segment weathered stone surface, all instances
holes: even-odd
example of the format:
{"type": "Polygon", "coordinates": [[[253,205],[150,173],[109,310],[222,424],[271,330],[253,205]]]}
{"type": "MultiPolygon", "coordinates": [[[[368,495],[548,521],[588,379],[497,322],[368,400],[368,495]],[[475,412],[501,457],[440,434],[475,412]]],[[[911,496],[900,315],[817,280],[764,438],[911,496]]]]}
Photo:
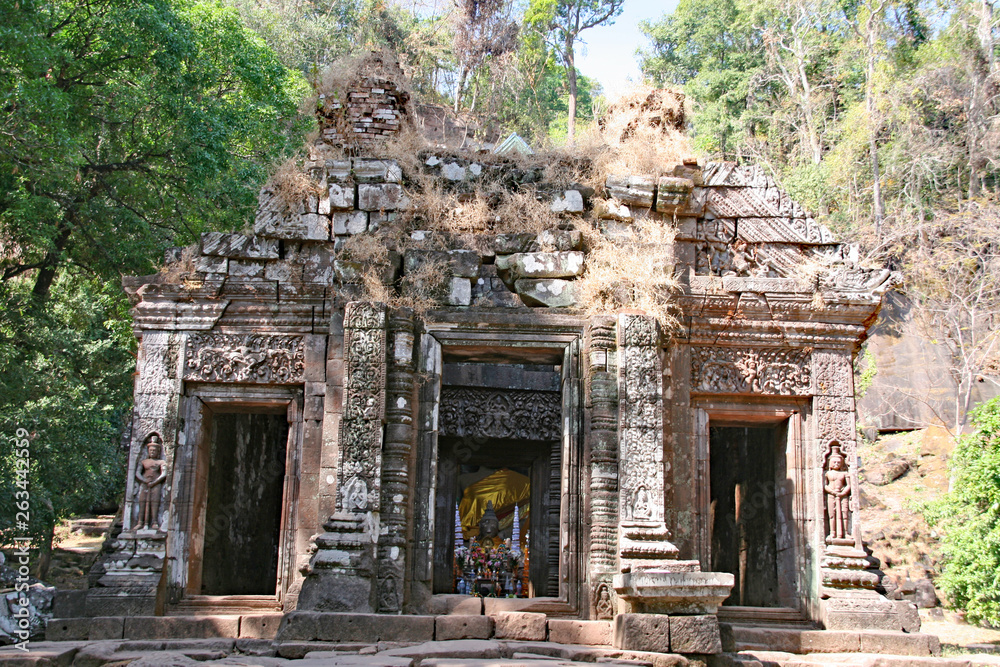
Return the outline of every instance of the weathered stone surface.
{"type": "Polygon", "coordinates": [[[327,160],[325,165],[327,180],[331,182],[343,182],[348,181],[351,177],[351,160],[327,160]]]}
{"type": "Polygon", "coordinates": [[[261,261],[243,260],[238,260],[234,259],[229,262],[229,275],[238,278],[263,278],[264,275],[265,263],[261,261]]]}
{"type": "Polygon", "coordinates": [[[468,639],[447,642],[431,641],[414,646],[387,650],[380,655],[408,657],[420,660],[423,665],[425,660],[436,658],[464,660],[471,659],[496,659],[501,657],[501,644],[494,641],[468,639]]]}
{"type": "Polygon", "coordinates": [[[90,618],[53,618],[47,622],[45,630],[45,637],[46,641],[65,641],[87,639],[89,634],[90,618]]]}
{"type": "Polygon", "coordinates": [[[489,639],[493,634],[493,618],[486,616],[452,615],[454,616],[436,616],[435,621],[435,641],[467,639],[489,639]]]}
{"type": "Polygon", "coordinates": [[[651,208],[653,203],[655,181],[652,176],[612,175],[606,179],[606,188],[609,195],[620,202],[630,206],[635,206],[645,208],[651,208]]]}
{"type": "MultiPolygon", "coordinates": [[[[579,276],[583,271],[584,253],[576,251],[568,252],[543,252],[521,253],[510,255],[505,262],[515,279],[520,278],[569,278],[579,276]]],[[[499,262],[497,268],[501,268],[499,262]]]]}
{"type": "Polygon", "coordinates": [[[933,654],[929,635],[891,632],[867,631],[860,633],[860,650],[864,653],[880,653],[913,656],[929,656],[933,654]]]}
{"type": "Polygon", "coordinates": [[[687,178],[664,176],[657,180],[656,211],[663,213],[673,213],[683,208],[687,203],[694,187],[694,182],[687,178]]]}
{"type": "Polygon", "coordinates": [[[548,620],[549,641],[556,643],[569,644],[596,645],[610,645],[613,637],[613,627],[611,621],[589,621],[553,618],[548,620]]]}
{"type": "Polygon", "coordinates": [[[901,631],[902,625],[896,610],[895,603],[871,591],[843,591],[832,596],[824,602],[824,626],[830,630],[876,630],[901,631]]]}
{"type": "Polygon", "coordinates": [[[614,576],[614,587],[619,597],[632,603],[636,610],[665,614],[714,614],[723,600],[728,596],[734,584],[734,576],[728,573],[710,572],[679,572],[645,571],[640,570],[614,576]]]}
{"type": "Polygon", "coordinates": [[[523,307],[524,303],[516,294],[512,292],[498,275],[496,266],[484,264],[480,268],[479,276],[472,284],[472,299],[475,304],[492,307],[523,307]]]}
{"type": "Polygon", "coordinates": [[[283,615],[279,613],[267,614],[245,615],[240,617],[239,638],[266,639],[273,639],[276,637],[283,615]]]}
{"type": "Polygon", "coordinates": [[[481,264],[481,259],[477,252],[469,250],[436,251],[432,250],[411,249],[405,253],[404,262],[404,272],[409,273],[414,272],[431,263],[439,264],[441,269],[453,276],[468,278],[478,278],[479,268],[481,264]]]}
{"type": "Polygon", "coordinates": [[[260,237],[216,232],[206,232],[201,235],[201,249],[203,254],[240,259],[279,259],[278,241],[274,239],[265,239],[260,237]]]}
{"type": "Polygon", "coordinates": [[[713,654],[722,652],[722,648],[717,617],[713,615],[670,616],[670,651],[676,653],[686,653],[713,654]]]}
{"type": "Polygon", "coordinates": [[[126,620],[122,617],[95,617],[91,619],[89,630],[89,640],[107,640],[122,639],[124,636],[124,622],[126,620]]]}
{"type": "Polygon", "coordinates": [[[262,220],[259,216],[254,225],[254,233],[259,236],[292,240],[328,240],[330,236],[330,220],[328,215],[312,212],[297,214],[290,214],[276,220],[272,219],[262,220]]]}
{"type": "Polygon", "coordinates": [[[582,194],[577,190],[565,190],[562,195],[555,198],[550,205],[551,210],[556,213],[582,213],[584,209],[584,202],[582,194]]]}
{"type": "Polygon", "coordinates": [[[296,611],[285,615],[276,638],[283,641],[360,641],[364,642],[387,641],[420,642],[433,640],[434,632],[434,617],[430,616],[362,614],[310,612],[296,611]]]}
{"type": "Polygon", "coordinates": [[[895,602],[898,615],[904,632],[911,633],[916,633],[920,631],[921,621],[917,605],[907,600],[899,600],[895,602]]]}
{"type": "Polygon", "coordinates": [[[538,246],[542,250],[549,251],[553,250],[560,251],[564,251],[579,250],[582,245],[582,232],[575,230],[570,231],[564,230],[545,230],[538,234],[536,238],[538,246]]]}
{"type": "Polygon", "coordinates": [[[124,634],[125,639],[201,639],[221,637],[237,637],[239,633],[239,616],[206,616],[204,617],[125,617],[124,634]]]}
{"type": "Polygon", "coordinates": [[[306,654],[298,667],[411,667],[415,661],[411,658],[395,656],[390,656],[383,654],[351,654],[339,651],[315,651],[306,654]]]}
{"type": "Polygon", "coordinates": [[[472,285],[470,279],[459,277],[453,277],[449,279],[448,287],[448,291],[445,297],[445,301],[448,305],[457,306],[470,306],[472,298],[472,285]]]}
{"type": "Polygon", "coordinates": [[[470,250],[449,250],[446,253],[452,275],[467,278],[478,278],[479,268],[481,264],[481,259],[478,253],[470,250]]]}
{"type": "Polygon", "coordinates": [[[482,615],[484,606],[483,601],[485,599],[472,596],[455,594],[453,595],[435,595],[429,601],[427,606],[428,612],[437,615],[482,615]]]}
{"type": "Polygon", "coordinates": [[[626,613],[616,615],[614,623],[613,644],[616,648],[639,651],[648,651],[666,653],[670,651],[670,624],[671,620],[668,616],[659,614],[636,614],[626,613]]]}
{"type": "Polygon", "coordinates": [[[597,217],[604,220],[609,220],[631,222],[633,218],[628,205],[612,200],[600,200],[594,203],[594,211],[597,217]]]}
{"type": "Polygon", "coordinates": [[[521,297],[526,305],[533,306],[562,307],[572,307],[578,302],[577,286],[571,281],[560,279],[517,279],[515,283],[515,290],[521,297]]]}
{"type": "Polygon", "coordinates": [[[389,160],[362,158],[353,158],[353,176],[359,182],[377,182],[400,183],[402,179],[402,171],[400,165],[394,160],[389,160]]]}
{"type": "MultiPolygon", "coordinates": [[[[868,467],[864,471],[864,475],[865,479],[873,484],[881,486],[888,484],[898,479],[907,473],[910,467],[909,463],[903,459],[894,459],[868,467]]],[[[851,416],[853,419],[853,412],[851,416]]]]}
{"type": "Polygon", "coordinates": [[[358,191],[357,208],[366,211],[381,211],[405,209],[409,206],[409,199],[404,195],[401,185],[392,183],[384,184],[358,184],[358,191]]]}
{"type": "Polygon", "coordinates": [[[528,233],[518,233],[516,234],[500,234],[495,237],[494,242],[494,250],[497,255],[508,255],[518,253],[530,252],[537,249],[536,239],[536,235],[528,233]]]}
{"type": "Polygon", "coordinates": [[[328,194],[329,208],[333,211],[347,211],[355,208],[356,200],[356,194],[354,184],[350,182],[330,182],[328,188],[328,194]]]}
{"type": "Polygon", "coordinates": [[[335,235],[351,235],[363,233],[368,229],[369,214],[364,211],[353,211],[348,213],[340,212],[333,214],[333,230],[335,235]]]}
{"type": "MultiPolygon", "coordinates": [[[[236,640],[235,647],[238,652],[247,658],[254,657],[273,657],[277,655],[277,650],[272,639],[241,638],[236,640]]],[[[269,665],[265,664],[260,667],[269,667],[269,665]]]]}
{"type": "Polygon", "coordinates": [[[202,255],[195,258],[195,270],[200,272],[209,273],[214,273],[223,274],[228,273],[228,267],[229,259],[225,257],[211,256],[202,255]]]}
{"type": "Polygon", "coordinates": [[[499,612],[493,617],[495,626],[495,635],[497,639],[510,639],[532,641],[545,641],[547,632],[545,614],[525,612],[499,612]]]}
{"type": "Polygon", "coordinates": [[[441,165],[440,172],[443,178],[450,181],[456,182],[465,180],[466,176],[466,171],[465,167],[455,162],[446,162],[441,165]]]}

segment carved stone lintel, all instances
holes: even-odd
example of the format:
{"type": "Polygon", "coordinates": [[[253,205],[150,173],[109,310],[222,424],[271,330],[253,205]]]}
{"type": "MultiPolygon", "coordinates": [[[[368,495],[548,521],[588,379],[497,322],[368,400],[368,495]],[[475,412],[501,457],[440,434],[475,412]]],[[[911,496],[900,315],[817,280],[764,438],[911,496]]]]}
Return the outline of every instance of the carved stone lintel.
{"type": "Polygon", "coordinates": [[[305,366],[305,347],[303,336],[292,335],[225,334],[214,333],[193,333],[188,336],[185,356],[184,379],[190,381],[283,384],[291,384],[303,381],[305,366]]]}
{"type": "Polygon", "coordinates": [[[782,395],[807,395],[812,393],[810,357],[811,350],[787,348],[742,348],[713,346],[713,347],[691,347],[691,368],[692,390],[710,393],[748,393],[782,395]]]}
{"type": "Polygon", "coordinates": [[[440,407],[440,435],[458,437],[497,438],[549,441],[558,440],[561,435],[561,397],[559,392],[517,390],[502,390],[466,387],[444,387],[441,392],[440,407]]]}

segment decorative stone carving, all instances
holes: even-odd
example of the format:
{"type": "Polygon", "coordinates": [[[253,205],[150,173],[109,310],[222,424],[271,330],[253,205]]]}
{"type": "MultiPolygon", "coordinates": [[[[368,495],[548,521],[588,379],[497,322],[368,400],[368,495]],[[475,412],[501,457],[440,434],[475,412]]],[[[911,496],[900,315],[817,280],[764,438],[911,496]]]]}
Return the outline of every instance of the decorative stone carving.
{"type": "Polygon", "coordinates": [[[344,491],[344,509],[350,511],[365,512],[368,508],[368,490],[365,481],[359,477],[355,476],[350,479],[345,486],[344,491]]]}
{"type": "Polygon", "coordinates": [[[595,603],[596,615],[598,620],[612,620],[614,616],[614,607],[611,595],[611,587],[606,583],[602,583],[597,586],[595,594],[595,603]]]}
{"type": "Polygon", "coordinates": [[[784,395],[807,395],[812,393],[810,349],[769,348],[700,347],[691,347],[691,368],[692,390],[711,393],[750,393],[784,395]]]}
{"type": "MultiPolygon", "coordinates": [[[[352,302],[346,306],[344,343],[345,355],[344,408],[341,426],[341,479],[346,480],[358,478],[365,483],[369,504],[368,510],[377,511],[379,500],[382,436],[382,423],[384,412],[386,357],[385,305],[366,302],[352,302]]],[[[349,512],[346,483],[342,491],[341,507],[349,512]]]]}
{"type": "Polygon", "coordinates": [[[303,382],[305,364],[305,349],[303,336],[246,334],[194,333],[189,335],[186,345],[184,379],[188,381],[286,384],[303,382]]]}
{"type": "Polygon", "coordinates": [[[827,544],[833,544],[854,545],[851,527],[852,523],[851,504],[851,482],[845,458],[839,443],[835,440],[830,442],[826,459],[824,482],[824,489],[826,500],[826,512],[827,522],[826,526],[827,544]]]}
{"type": "Polygon", "coordinates": [[[140,512],[137,528],[155,530],[159,528],[160,510],[162,491],[162,485],[167,476],[167,463],[162,457],[163,450],[162,441],[158,433],[154,433],[148,435],[145,441],[147,457],[137,462],[135,477],[138,483],[138,489],[137,500],[140,512]]]}
{"type": "Polygon", "coordinates": [[[853,382],[853,370],[850,353],[846,351],[836,350],[815,350],[812,356],[812,370],[815,382],[815,394],[825,396],[852,397],[854,393],[853,382]]]}
{"type": "Polygon", "coordinates": [[[440,432],[441,436],[520,439],[548,441],[560,439],[561,434],[561,401],[559,392],[519,390],[504,390],[464,387],[444,387],[441,392],[440,409],[440,432]]]}
{"type": "Polygon", "coordinates": [[[619,316],[619,482],[619,498],[621,534],[619,545],[620,566],[624,569],[634,566],[641,568],[670,566],[667,562],[676,559],[678,550],[669,540],[670,535],[664,521],[665,464],[663,460],[662,379],[658,330],[655,320],[647,316],[623,314],[619,316]]]}
{"type": "Polygon", "coordinates": [[[591,517],[590,540],[590,567],[592,580],[600,583],[596,589],[599,601],[602,584],[610,597],[610,574],[614,572],[617,564],[618,478],[617,408],[618,394],[617,380],[616,321],[611,318],[598,318],[592,322],[589,333],[587,358],[589,363],[588,401],[590,408],[591,445],[590,452],[590,495],[591,517]]]}

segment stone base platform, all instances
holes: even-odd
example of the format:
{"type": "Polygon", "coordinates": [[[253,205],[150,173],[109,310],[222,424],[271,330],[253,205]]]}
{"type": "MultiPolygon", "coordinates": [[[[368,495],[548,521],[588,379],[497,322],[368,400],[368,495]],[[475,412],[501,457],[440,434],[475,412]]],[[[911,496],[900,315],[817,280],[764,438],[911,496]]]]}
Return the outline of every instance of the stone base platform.
{"type": "Polygon", "coordinates": [[[749,650],[706,656],[668,654],[542,642],[490,640],[461,640],[414,643],[396,642],[357,643],[305,642],[231,638],[227,639],[31,642],[27,653],[11,647],[0,648],[0,667],[153,667],[193,667],[215,665],[235,667],[433,667],[585,667],[599,663],[648,667],[811,667],[815,665],[836,665],[840,667],[977,667],[1000,666],[1000,655],[955,656],[946,658],[854,653],[812,653],[801,655],[783,652],[749,650]]]}

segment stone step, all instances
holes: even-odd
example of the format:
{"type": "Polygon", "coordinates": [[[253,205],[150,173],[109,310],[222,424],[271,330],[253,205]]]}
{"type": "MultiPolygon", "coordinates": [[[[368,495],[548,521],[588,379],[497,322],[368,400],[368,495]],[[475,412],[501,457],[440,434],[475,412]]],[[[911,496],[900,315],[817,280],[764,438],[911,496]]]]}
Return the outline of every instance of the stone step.
{"type": "Polygon", "coordinates": [[[237,615],[257,613],[279,613],[283,610],[281,604],[272,596],[212,596],[201,595],[186,597],[168,609],[167,616],[194,616],[237,615]]]}
{"type": "Polygon", "coordinates": [[[858,653],[873,654],[906,655],[917,657],[941,655],[940,641],[936,635],[885,631],[852,631],[814,630],[783,626],[754,626],[719,623],[723,652],[767,651],[791,654],[854,654],[858,653]]]}

